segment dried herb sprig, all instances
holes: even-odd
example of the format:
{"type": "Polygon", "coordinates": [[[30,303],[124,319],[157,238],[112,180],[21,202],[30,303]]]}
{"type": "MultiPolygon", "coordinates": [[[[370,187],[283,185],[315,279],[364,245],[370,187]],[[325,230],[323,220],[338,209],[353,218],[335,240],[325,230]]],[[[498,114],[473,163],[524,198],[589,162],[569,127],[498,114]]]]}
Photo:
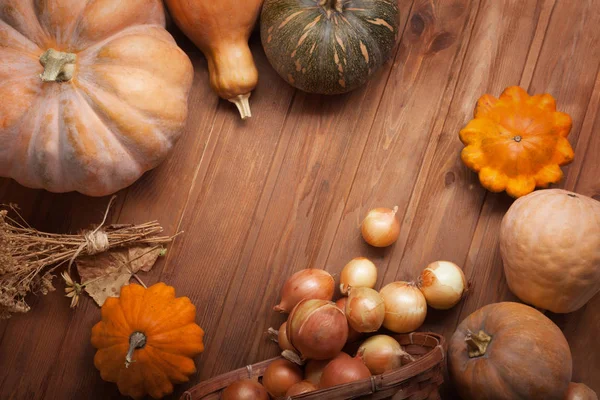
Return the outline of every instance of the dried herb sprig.
{"type": "Polygon", "coordinates": [[[145,245],[154,246],[170,243],[173,237],[155,236],[164,230],[156,220],[137,225],[113,225],[103,226],[114,198],[113,196],[107,207],[102,223],[92,230],[75,235],[67,234],[57,234],[41,232],[29,226],[19,214],[17,205],[1,205],[0,214],[0,319],[8,318],[14,313],[23,313],[29,311],[29,306],[24,299],[29,293],[46,294],[54,289],[52,284],[53,274],[58,268],[68,265],[68,273],[72,264],[78,257],[94,255],[113,248],[145,245]],[[15,219],[9,215],[9,210],[16,215],[15,219]]]}

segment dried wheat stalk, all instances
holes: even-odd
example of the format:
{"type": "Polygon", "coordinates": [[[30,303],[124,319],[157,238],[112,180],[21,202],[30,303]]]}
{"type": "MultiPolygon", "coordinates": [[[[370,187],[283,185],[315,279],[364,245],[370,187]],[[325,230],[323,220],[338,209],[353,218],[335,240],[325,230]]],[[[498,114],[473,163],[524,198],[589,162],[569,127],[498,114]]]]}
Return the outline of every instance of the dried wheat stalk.
{"type": "Polygon", "coordinates": [[[76,235],[44,233],[30,227],[18,213],[18,207],[14,205],[1,205],[0,216],[0,319],[10,318],[11,314],[28,312],[30,308],[24,300],[28,293],[45,294],[55,289],[52,284],[53,274],[58,268],[68,266],[68,271],[76,258],[96,254],[113,248],[137,245],[145,245],[154,246],[169,243],[173,237],[153,236],[164,231],[156,220],[138,225],[115,225],[103,226],[114,197],[110,201],[105,213],[103,221],[93,230],[76,235]],[[16,219],[9,216],[9,209],[16,215],[16,219]]]}

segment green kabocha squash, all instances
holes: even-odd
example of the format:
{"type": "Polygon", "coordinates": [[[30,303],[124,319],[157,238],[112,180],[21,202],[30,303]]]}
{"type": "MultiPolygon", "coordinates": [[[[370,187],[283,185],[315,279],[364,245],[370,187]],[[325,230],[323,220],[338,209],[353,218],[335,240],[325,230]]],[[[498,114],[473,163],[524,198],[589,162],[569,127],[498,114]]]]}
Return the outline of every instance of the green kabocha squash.
{"type": "Polygon", "coordinates": [[[391,56],[398,36],[399,24],[399,12],[397,0],[265,0],[261,16],[261,38],[268,60],[281,77],[293,86],[306,92],[324,94],[338,94],[350,91],[365,83],[374,72],[391,56]]]}

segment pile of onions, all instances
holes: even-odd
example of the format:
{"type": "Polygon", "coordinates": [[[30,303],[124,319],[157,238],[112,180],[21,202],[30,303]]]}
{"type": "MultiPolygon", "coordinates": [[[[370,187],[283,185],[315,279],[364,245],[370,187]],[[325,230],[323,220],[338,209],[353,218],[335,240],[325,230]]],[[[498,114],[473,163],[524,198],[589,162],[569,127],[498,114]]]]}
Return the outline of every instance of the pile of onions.
{"type": "Polygon", "coordinates": [[[346,303],[345,314],[350,325],[353,329],[359,332],[376,332],[382,325],[385,317],[386,309],[383,298],[378,292],[373,289],[365,287],[359,287],[357,288],[352,288],[349,293],[348,299],[346,303]]]}
{"type": "Polygon", "coordinates": [[[279,346],[282,351],[288,350],[295,351],[294,347],[290,343],[287,336],[287,322],[283,322],[278,331],[272,328],[268,328],[268,333],[271,337],[271,340],[275,341],[279,346]]]}
{"type": "Polygon", "coordinates": [[[315,385],[319,384],[323,371],[326,366],[331,360],[309,360],[305,367],[305,380],[309,381],[315,385]]]}
{"type": "MultiPolygon", "coordinates": [[[[362,333],[355,330],[351,327],[349,321],[348,323],[348,334],[347,343],[353,343],[359,340],[363,335],[362,333]]],[[[344,312],[345,315],[346,303],[349,297],[342,297],[335,302],[335,303],[338,308],[344,312]]]]}
{"type": "Polygon", "coordinates": [[[374,263],[363,257],[358,257],[350,261],[342,270],[340,277],[340,291],[343,295],[347,295],[349,288],[361,287],[374,288],[377,280],[377,269],[374,263]]]}
{"type": "Polygon", "coordinates": [[[376,208],[369,211],[362,223],[361,230],[364,240],[369,244],[375,247],[386,247],[394,243],[398,238],[400,231],[400,225],[396,215],[399,207],[394,207],[394,209],[384,208],[376,208]]]}
{"type": "Polygon", "coordinates": [[[397,281],[387,285],[379,291],[384,300],[385,306],[385,316],[383,326],[389,330],[398,333],[406,333],[414,331],[422,325],[426,317],[427,311],[427,303],[425,297],[415,284],[401,281],[397,281]]]}
{"type": "Polygon", "coordinates": [[[284,396],[289,389],[294,385],[303,380],[302,371],[297,365],[285,359],[277,359],[269,364],[264,373],[262,378],[262,382],[265,388],[271,396],[276,397],[284,396]]]}
{"type": "Polygon", "coordinates": [[[463,271],[454,263],[446,261],[437,261],[428,265],[422,272],[418,280],[418,285],[426,300],[428,305],[436,309],[445,310],[450,308],[457,304],[461,299],[467,287],[467,283],[463,271]]]}
{"type": "Polygon", "coordinates": [[[300,301],[289,315],[287,327],[287,336],[290,344],[299,352],[303,359],[314,359],[319,360],[330,359],[339,354],[347,341],[348,333],[348,323],[344,314],[333,302],[324,300],[311,299],[300,301]]]}
{"type": "Polygon", "coordinates": [[[249,379],[245,379],[234,382],[230,385],[222,392],[221,397],[222,400],[269,400],[269,395],[266,389],[260,383],[255,380],[249,379]]]}
{"type": "Polygon", "coordinates": [[[334,279],[328,272],[321,269],[306,269],[297,272],[290,277],[285,283],[281,291],[281,301],[273,310],[284,313],[289,313],[302,299],[311,299],[332,300],[335,288],[335,283],[334,279]]]}
{"type": "Polygon", "coordinates": [[[372,375],[369,370],[359,358],[353,358],[345,353],[340,353],[337,357],[327,364],[323,371],[319,386],[322,389],[344,384],[368,378],[372,375]]]}
{"type": "Polygon", "coordinates": [[[369,338],[362,343],[357,352],[357,357],[361,359],[373,375],[377,375],[395,369],[412,360],[412,356],[403,350],[401,346],[393,337],[386,335],[376,335],[369,338]]]}
{"type": "Polygon", "coordinates": [[[285,395],[288,396],[293,396],[310,392],[315,391],[318,389],[316,385],[309,381],[305,380],[298,383],[289,388],[285,395]]]}

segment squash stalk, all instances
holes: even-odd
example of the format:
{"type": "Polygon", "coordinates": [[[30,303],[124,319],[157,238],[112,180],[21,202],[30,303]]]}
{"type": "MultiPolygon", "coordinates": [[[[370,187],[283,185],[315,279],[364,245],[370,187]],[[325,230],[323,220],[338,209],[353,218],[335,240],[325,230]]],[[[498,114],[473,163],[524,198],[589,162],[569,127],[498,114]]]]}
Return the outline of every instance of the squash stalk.
{"type": "Polygon", "coordinates": [[[338,12],[342,12],[343,11],[342,4],[342,0],[321,0],[319,4],[323,7],[330,10],[334,10],[338,12]]]}
{"type": "Polygon", "coordinates": [[[129,342],[129,348],[126,356],[125,363],[126,368],[128,368],[130,364],[134,362],[133,358],[133,354],[135,350],[143,348],[146,344],[146,339],[147,341],[146,335],[141,332],[134,332],[130,335],[129,342]]]}
{"type": "Polygon", "coordinates": [[[40,77],[43,82],[66,82],[72,79],[75,69],[75,63],[77,58],[76,54],[57,51],[53,49],[49,49],[40,56],[39,60],[42,66],[44,66],[44,70],[40,77]]]}
{"type": "Polygon", "coordinates": [[[485,355],[488,346],[491,341],[492,337],[490,336],[482,330],[477,333],[473,333],[469,330],[465,338],[470,359],[471,358],[479,357],[485,355]]]}
{"type": "Polygon", "coordinates": [[[241,116],[242,120],[252,117],[249,101],[249,97],[251,96],[251,93],[246,93],[248,94],[239,95],[231,99],[227,100],[234,104],[235,104],[239,111],[241,116]]]}

